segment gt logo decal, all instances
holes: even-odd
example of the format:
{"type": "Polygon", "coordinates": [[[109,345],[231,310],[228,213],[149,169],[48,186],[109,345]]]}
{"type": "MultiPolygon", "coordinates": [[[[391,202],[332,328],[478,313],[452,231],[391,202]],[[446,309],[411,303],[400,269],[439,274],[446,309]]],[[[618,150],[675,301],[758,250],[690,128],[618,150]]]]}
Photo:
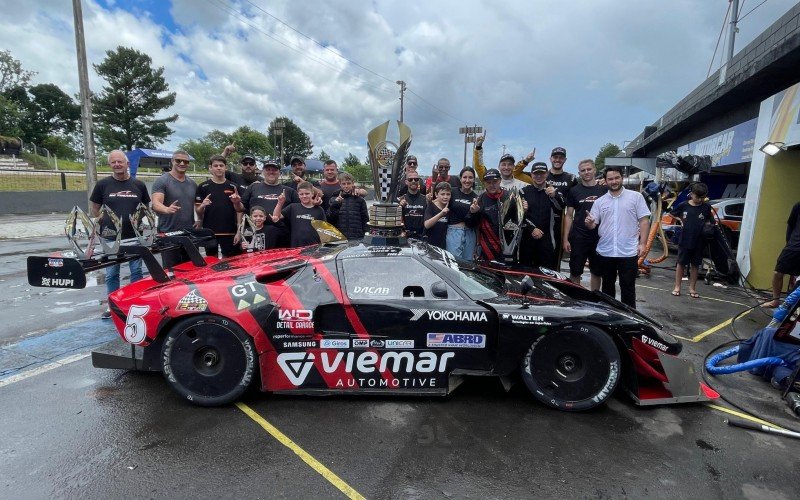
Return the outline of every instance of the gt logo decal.
{"type": "Polygon", "coordinates": [[[133,344],[138,344],[145,340],[147,333],[147,327],[143,317],[150,311],[150,306],[143,306],[133,305],[129,309],[123,334],[126,341],[133,344]]]}
{"type": "Polygon", "coordinates": [[[292,384],[296,386],[301,386],[304,382],[309,372],[313,365],[314,356],[312,353],[296,352],[294,353],[282,353],[277,356],[277,361],[282,370],[292,384]]]}

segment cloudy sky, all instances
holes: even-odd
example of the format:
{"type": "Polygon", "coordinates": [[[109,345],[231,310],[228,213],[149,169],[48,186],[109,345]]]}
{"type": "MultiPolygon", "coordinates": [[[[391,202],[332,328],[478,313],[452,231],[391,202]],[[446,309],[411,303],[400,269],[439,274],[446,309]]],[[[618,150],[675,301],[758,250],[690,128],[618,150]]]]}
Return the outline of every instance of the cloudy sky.
{"type": "MultiPolygon", "coordinates": [[[[102,62],[106,52],[121,44],[149,54],[157,66],[163,66],[171,90],[177,92],[175,133],[164,146],[170,148],[188,138],[199,138],[215,128],[228,132],[244,124],[263,131],[274,116],[287,115],[311,137],[315,155],[322,149],[338,161],[351,152],[364,159],[367,131],[388,119],[399,119],[399,79],[407,83],[404,118],[414,135],[412,150],[424,166],[445,155],[457,166],[463,159],[463,139],[457,128],[472,123],[487,128],[487,163],[494,163],[504,147],[519,157],[536,147],[538,159],[546,160],[555,145],[568,149],[568,170],[575,171],[578,160],[594,156],[607,141],[621,146],[658,118],[707,77],[729,0],[525,0],[491,1],[461,0],[396,1],[328,0],[82,0],[89,64],[102,62]]],[[[79,93],[71,1],[63,0],[0,0],[0,10],[4,16],[0,45],[37,74],[33,83],[55,83],[72,96],[79,93]]],[[[788,0],[740,0],[742,19],[736,41],[737,52],[797,2],[788,0]]],[[[96,92],[103,84],[90,66],[90,86],[96,92]]],[[[724,45],[724,34],[713,65],[716,70],[724,45]]]]}

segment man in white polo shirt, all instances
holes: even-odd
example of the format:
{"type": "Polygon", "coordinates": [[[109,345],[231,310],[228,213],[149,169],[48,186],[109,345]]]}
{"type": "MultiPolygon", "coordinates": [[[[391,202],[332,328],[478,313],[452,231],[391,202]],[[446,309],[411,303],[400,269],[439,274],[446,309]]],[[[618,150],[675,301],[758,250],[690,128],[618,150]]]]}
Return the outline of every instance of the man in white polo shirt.
{"type": "Polygon", "coordinates": [[[590,212],[586,217],[586,227],[591,230],[599,226],[599,241],[596,249],[600,261],[599,266],[602,270],[602,291],[614,298],[616,291],[615,284],[618,274],[620,284],[621,302],[635,309],[635,280],[637,275],[638,257],[644,254],[650,225],[649,220],[651,213],[641,193],[624,189],[621,168],[611,166],[605,168],[604,177],[608,192],[596,200],[590,212]]]}

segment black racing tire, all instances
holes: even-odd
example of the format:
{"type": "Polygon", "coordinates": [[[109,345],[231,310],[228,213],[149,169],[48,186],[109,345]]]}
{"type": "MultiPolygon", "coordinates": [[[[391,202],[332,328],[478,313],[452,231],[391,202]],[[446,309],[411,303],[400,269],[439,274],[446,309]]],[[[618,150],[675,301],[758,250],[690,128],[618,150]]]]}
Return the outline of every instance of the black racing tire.
{"type": "Polygon", "coordinates": [[[246,391],[253,381],[256,370],[256,351],[253,340],[243,329],[233,322],[222,317],[211,315],[200,315],[189,317],[179,321],[170,329],[164,341],[161,358],[162,371],[170,387],[180,395],[199,406],[221,406],[235,401],[246,391]]]}
{"type": "Polygon", "coordinates": [[[621,371],[620,354],[613,340],[606,332],[595,326],[583,324],[575,324],[539,337],[532,344],[522,360],[522,377],[526,385],[536,399],[548,406],[563,411],[584,411],[603,404],[613,393],[619,382],[621,371]]]}

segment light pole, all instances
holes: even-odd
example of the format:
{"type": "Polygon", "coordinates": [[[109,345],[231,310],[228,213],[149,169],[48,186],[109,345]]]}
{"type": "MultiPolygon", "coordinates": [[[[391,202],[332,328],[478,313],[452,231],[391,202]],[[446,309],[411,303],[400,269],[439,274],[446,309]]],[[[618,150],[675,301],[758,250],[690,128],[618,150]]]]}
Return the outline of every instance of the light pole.
{"type": "Polygon", "coordinates": [[[476,135],[483,132],[483,128],[479,126],[473,126],[471,127],[463,127],[459,128],[459,134],[464,134],[464,148],[463,167],[466,168],[467,143],[474,143],[476,139],[476,135]]]}
{"type": "Polygon", "coordinates": [[[73,0],[73,8],[76,48],[78,63],[79,81],[81,108],[81,120],[83,132],[85,169],[87,184],[87,198],[93,190],[96,180],[96,164],[92,117],[91,96],[89,86],[85,44],[82,17],[81,0],[73,0]]]}
{"type": "Polygon", "coordinates": [[[274,126],[274,133],[276,137],[280,137],[280,159],[281,163],[280,167],[282,168],[284,165],[284,149],[283,134],[285,126],[285,121],[281,119],[275,121],[274,126]]]}
{"type": "Polygon", "coordinates": [[[407,88],[405,82],[401,80],[396,81],[396,83],[401,86],[400,87],[400,122],[404,121],[403,107],[404,101],[404,93],[407,88]]]}

